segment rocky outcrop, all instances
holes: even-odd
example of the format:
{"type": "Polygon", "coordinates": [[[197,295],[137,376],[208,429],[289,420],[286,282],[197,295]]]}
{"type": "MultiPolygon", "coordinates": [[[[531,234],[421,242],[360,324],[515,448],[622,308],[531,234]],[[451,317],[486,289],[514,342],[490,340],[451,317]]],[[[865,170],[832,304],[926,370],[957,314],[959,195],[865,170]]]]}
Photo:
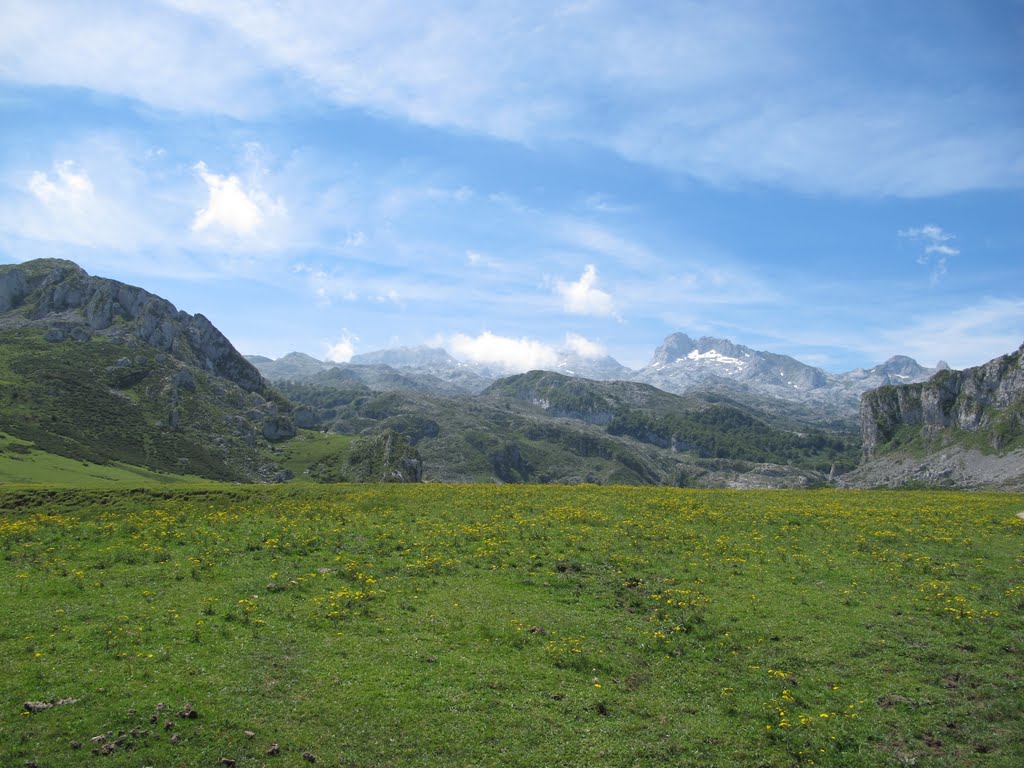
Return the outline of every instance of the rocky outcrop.
{"type": "Polygon", "coordinates": [[[528,482],[535,469],[522,453],[519,445],[515,443],[507,443],[489,457],[495,476],[504,483],[511,483],[528,482]]]}
{"type": "Polygon", "coordinates": [[[0,274],[0,312],[6,312],[18,304],[29,291],[28,284],[23,271],[15,269],[10,269],[0,274]]]}
{"type": "Polygon", "coordinates": [[[296,427],[291,417],[286,415],[274,414],[266,418],[262,426],[262,434],[267,441],[275,442],[291,438],[296,435],[296,427]]]}
{"type": "Polygon", "coordinates": [[[376,436],[355,441],[350,448],[348,460],[349,468],[348,476],[355,482],[421,482],[423,474],[423,463],[418,452],[410,444],[407,438],[391,430],[387,430],[376,436]]]}
{"type": "Polygon", "coordinates": [[[985,453],[979,450],[953,444],[924,456],[907,455],[898,453],[877,458],[851,472],[839,477],[835,483],[838,488],[897,488],[912,487],[972,490],[1024,491],[1024,448],[1001,454],[985,453]]]}
{"type": "Polygon", "coordinates": [[[178,310],[168,301],[140,288],[109,279],[91,276],[72,261],[45,259],[0,268],[0,312],[16,315],[19,322],[49,326],[47,338],[58,341],[66,337],[86,339],[92,333],[132,338],[161,352],[169,354],[186,364],[233,382],[248,392],[263,392],[265,384],[260,374],[202,314],[192,315],[178,310]]]}
{"type": "Polygon", "coordinates": [[[960,371],[944,370],[934,375],[929,381],[916,384],[881,387],[862,396],[860,411],[862,437],[865,457],[870,459],[904,427],[920,428],[926,436],[936,436],[947,430],[960,430],[972,433],[984,433],[991,448],[998,451],[1024,432],[1024,345],[1015,352],[993,360],[985,365],[960,371]]]}

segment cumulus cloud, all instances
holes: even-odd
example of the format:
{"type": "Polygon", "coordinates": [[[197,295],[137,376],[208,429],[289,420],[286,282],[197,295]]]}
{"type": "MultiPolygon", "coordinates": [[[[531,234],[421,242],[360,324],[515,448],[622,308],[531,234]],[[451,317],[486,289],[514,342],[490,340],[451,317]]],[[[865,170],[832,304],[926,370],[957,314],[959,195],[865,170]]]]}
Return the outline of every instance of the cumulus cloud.
{"type": "Polygon", "coordinates": [[[602,316],[612,316],[616,314],[612,297],[606,292],[597,287],[598,277],[596,267],[592,264],[587,264],[580,278],[574,282],[556,281],[555,292],[562,298],[564,310],[569,313],[574,314],[602,316]]]}
{"type": "Polygon", "coordinates": [[[451,354],[456,358],[480,364],[493,366],[509,372],[521,372],[536,369],[550,368],[556,365],[558,358],[557,351],[551,346],[542,342],[526,338],[514,338],[496,335],[487,330],[475,337],[458,333],[447,340],[447,346],[451,354]]]}
{"type": "Polygon", "coordinates": [[[947,258],[959,255],[961,250],[947,243],[956,238],[953,234],[946,232],[940,227],[933,225],[927,225],[920,227],[898,230],[898,236],[920,242],[925,245],[923,253],[916,258],[919,264],[932,266],[931,280],[935,283],[947,273],[947,258]]]}
{"type": "Polygon", "coordinates": [[[568,351],[586,359],[598,359],[607,355],[607,351],[604,346],[596,342],[590,340],[580,335],[572,333],[567,333],[565,339],[564,348],[568,351]]]}
{"type": "Polygon", "coordinates": [[[265,196],[257,190],[244,190],[241,180],[235,175],[223,176],[210,172],[204,162],[200,161],[193,167],[208,188],[208,201],[206,207],[197,211],[192,226],[192,231],[199,233],[209,229],[237,236],[248,236],[264,225],[265,218],[264,211],[257,201],[265,202],[265,196]]]}
{"type": "Polygon", "coordinates": [[[359,340],[359,338],[346,329],[343,329],[341,339],[334,343],[329,345],[325,355],[325,359],[332,362],[345,363],[350,361],[355,352],[355,345],[359,340]]]}
{"type": "Polygon", "coordinates": [[[488,330],[476,336],[459,333],[449,337],[438,336],[430,342],[434,346],[444,346],[457,360],[490,366],[509,373],[515,373],[541,369],[554,370],[562,355],[568,353],[574,354],[586,359],[600,359],[608,354],[604,346],[576,333],[567,333],[562,344],[556,345],[525,337],[518,338],[496,335],[488,330]]]}

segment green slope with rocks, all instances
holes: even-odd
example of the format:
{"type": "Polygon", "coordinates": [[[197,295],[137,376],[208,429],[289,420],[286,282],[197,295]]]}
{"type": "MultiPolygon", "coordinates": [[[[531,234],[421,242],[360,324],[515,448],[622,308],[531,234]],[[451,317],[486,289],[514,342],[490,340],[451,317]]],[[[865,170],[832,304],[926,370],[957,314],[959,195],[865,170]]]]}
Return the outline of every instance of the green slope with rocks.
{"type": "Polygon", "coordinates": [[[89,275],[71,261],[42,260],[0,267],[0,430],[31,445],[35,450],[97,464],[120,462],[165,472],[195,475],[215,480],[256,481],[283,479],[270,451],[273,443],[295,435],[289,402],[267,386],[259,374],[205,317],[177,311],[169,302],[139,288],[89,275]]]}

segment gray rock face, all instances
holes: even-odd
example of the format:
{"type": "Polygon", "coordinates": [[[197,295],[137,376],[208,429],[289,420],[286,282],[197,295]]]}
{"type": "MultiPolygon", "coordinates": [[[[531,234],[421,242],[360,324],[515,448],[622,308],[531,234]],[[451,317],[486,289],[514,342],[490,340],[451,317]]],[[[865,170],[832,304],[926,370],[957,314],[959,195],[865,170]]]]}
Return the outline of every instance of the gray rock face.
{"type": "Polygon", "coordinates": [[[178,311],[171,303],[140,288],[103,278],[92,277],[72,262],[59,260],[39,260],[4,268],[0,273],[0,312],[20,311],[28,322],[47,323],[59,316],[64,323],[74,325],[73,338],[87,338],[90,332],[129,336],[163,353],[168,353],[187,364],[232,381],[247,391],[264,391],[265,385],[260,374],[205,317],[178,311]]]}
{"type": "Polygon", "coordinates": [[[1016,450],[1000,455],[983,453],[978,450],[952,445],[924,457],[904,456],[886,456],[870,461],[861,467],[838,478],[835,485],[841,488],[898,488],[911,483],[928,487],[1012,491],[1024,491],[1024,450],[1016,450]]]}
{"type": "Polygon", "coordinates": [[[263,424],[262,431],[263,437],[272,442],[288,439],[295,436],[296,432],[295,425],[290,416],[274,414],[266,418],[263,424]]]}
{"type": "Polygon", "coordinates": [[[352,479],[359,482],[421,482],[423,474],[423,463],[418,452],[413,448],[405,437],[388,429],[375,437],[365,438],[355,442],[350,449],[348,461],[352,479]]]}
{"type": "Polygon", "coordinates": [[[18,305],[29,291],[28,284],[23,272],[19,270],[10,270],[0,275],[0,312],[5,312],[18,305]]]}
{"type": "Polygon", "coordinates": [[[312,429],[318,425],[318,419],[315,410],[307,406],[298,406],[293,411],[293,419],[296,427],[304,429],[312,429]]]}
{"type": "Polygon", "coordinates": [[[925,427],[934,435],[944,430],[954,429],[975,432],[999,426],[1000,430],[994,437],[1024,433],[1024,414],[1011,412],[1016,406],[1024,407],[1024,345],[1015,352],[993,360],[981,366],[960,371],[941,371],[928,381],[911,385],[887,386],[868,392],[862,397],[860,410],[862,438],[865,456],[871,459],[881,445],[889,441],[900,427],[925,427]]]}
{"type": "MultiPolygon", "coordinates": [[[[784,355],[752,349],[723,338],[703,337],[696,341],[683,333],[670,334],[656,350],[648,366],[632,371],[610,357],[591,358],[563,348],[549,370],[573,377],[604,381],[629,381],[646,383],[673,394],[712,390],[763,405],[767,400],[778,401],[772,408],[812,423],[855,428],[861,393],[884,385],[923,381],[948,366],[941,362],[936,368],[925,368],[909,357],[897,356],[872,368],[833,374],[784,355]]],[[[477,394],[511,372],[491,365],[458,361],[442,349],[426,347],[405,347],[355,355],[349,364],[326,363],[300,353],[292,353],[274,361],[258,357],[249,358],[269,380],[305,380],[315,383],[335,383],[343,379],[377,390],[447,394],[477,394]]]]}

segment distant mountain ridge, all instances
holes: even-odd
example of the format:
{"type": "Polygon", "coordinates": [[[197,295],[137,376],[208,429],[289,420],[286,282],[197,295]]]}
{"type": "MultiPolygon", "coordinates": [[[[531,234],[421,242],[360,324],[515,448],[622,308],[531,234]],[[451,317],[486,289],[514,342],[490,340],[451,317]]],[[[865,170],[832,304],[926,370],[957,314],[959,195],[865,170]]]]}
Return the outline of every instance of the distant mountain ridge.
{"type": "MultiPolygon", "coordinates": [[[[609,357],[588,357],[563,349],[554,365],[546,370],[574,377],[603,381],[629,381],[646,383],[673,394],[711,390],[750,400],[762,407],[825,425],[831,423],[855,429],[861,393],[880,386],[924,381],[947,366],[941,362],[934,368],[926,368],[907,356],[895,356],[875,367],[833,374],[785,355],[756,350],[723,338],[705,337],[695,340],[682,332],[669,335],[654,353],[648,365],[633,371],[609,357]]],[[[292,353],[274,361],[254,357],[249,358],[268,379],[276,381],[309,379],[331,368],[343,368],[355,379],[371,386],[380,379],[380,371],[371,374],[372,367],[385,366],[404,379],[394,378],[384,387],[395,391],[431,391],[432,382],[443,382],[433,392],[477,394],[509,372],[481,364],[459,361],[442,348],[420,346],[384,350],[356,355],[346,364],[321,362],[300,353],[292,353]],[[300,355],[305,362],[301,367],[294,362],[300,355]]]]}

